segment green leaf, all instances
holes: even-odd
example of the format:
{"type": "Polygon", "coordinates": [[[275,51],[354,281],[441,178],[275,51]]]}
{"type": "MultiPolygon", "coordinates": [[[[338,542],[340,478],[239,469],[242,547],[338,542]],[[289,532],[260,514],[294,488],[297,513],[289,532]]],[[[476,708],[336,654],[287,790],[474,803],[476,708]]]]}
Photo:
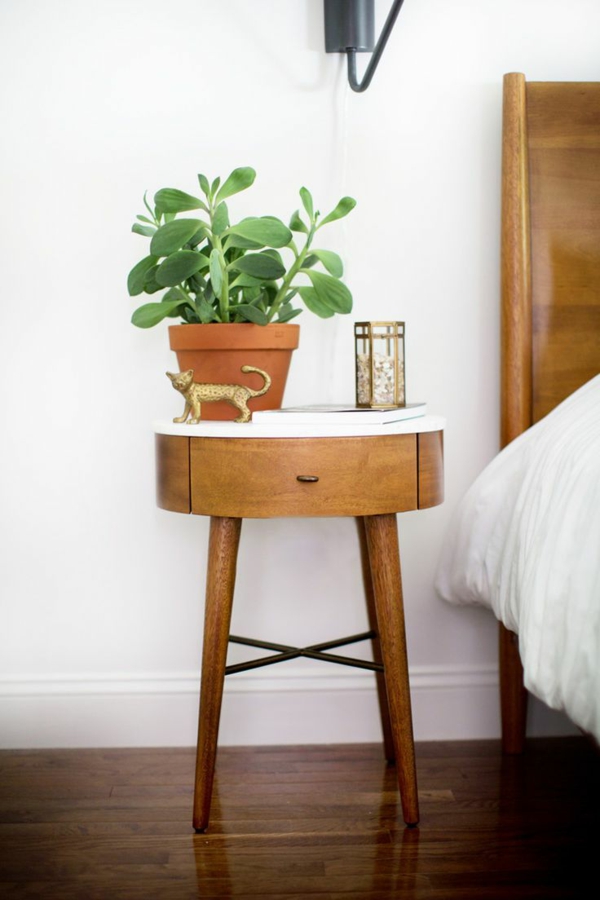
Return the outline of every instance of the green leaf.
{"type": "MultiPolygon", "coordinates": [[[[200,273],[208,270],[209,266],[209,257],[200,251],[190,251],[196,253],[200,260],[199,267],[196,272],[189,278],[193,278],[200,273]]],[[[201,276],[199,276],[199,277],[201,281],[201,276]]]]}
{"type": "Polygon", "coordinates": [[[136,218],[140,221],[153,226],[156,227],[156,225],[154,221],[143,215],[137,215],[136,218]]]}
{"type": "Polygon", "coordinates": [[[292,233],[282,221],[274,217],[266,216],[258,218],[251,217],[243,220],[229,229],[229,233],[258,243],[262,246],[277,247],[286,247],[292,239],[292,233]]]}
{"type": "Polygon", "coordinates": [[[195,248],[205,240],[207,236],[206,227],[204,223],[187,242],[190,247],[195,248]]]}
{"type": "Polygon", "coordinates": [[[205,175],[198,174],[198,178],[201,189],[208,198],[210,192],[210,188],[208,180],[205,175]]]}
{"type": "Polygon", "coordinates": [[[196,311],[189,306],[185,306],[181,308],[181,309],[179,314],[184,321],[185,322],[191,324],[201,324],[201,321],[196,311]]]}
{"type": "Polygon", "coordinates": [[[144,194],[143,199],[144,204],[150,215],[150,216],[154,217],[155,215],[154,211],[152,209],[148,203],[147,198],[147,190],[144,194]]]}
{"type": "Polygon", "coordinates": [[[236,168],[229,176],[219,191],[215,199],[217,204],[229,197],[246,189],[252,185],[256,176],[255,170],[249,167],[236,168]]]}
{"type": "Polygon", "coordinates": [[[337,313],[344,314],[351,312],[352,308],[352,295],[348,288],[340,281],[335,277],[311,270],[306,273],[310,279],[316,292],[319,301],[332,310],[337,313]]]}
{"type": "Polygon", "coordinates": [[[299,293],[304,303],[309,310],[322,318],[328,318],[334,316],[334,311],[320,300],[314,288],[308,287],[299,287],[299,293]]]}
{"type": "Polygon", "coordinates": [[[283,260],[281,254],[275,249],[266,249],[263,251],[263,255],[267,255],[279,262],[283,267],[283,260]]]}
{"type": "Polygon", "coordinates": [[[302,310],[298,308],[286,307],[284,308],[282,307],[276,320],[278,322],[282,323],[287,322],[294,318],[302,313],[302,310]]]}
{"type": "Polygon", "coordinates": [[[333,211],[323,218],[318,227],[320,228],[327,223],[344,217],[356,206],[356,200],[348,196],[341,199],[333,211]]]}
{"type": "Polygon", "coordinates": [[[220,253],[217,249],[213,249],[210,256],[210,277],[213,290],[217,296],[220,294],[223,280],[223,275],[221,267],[220,253]]]}
{"type": "Polygon", "coordinates": [[[213,181],[210,190],[211,195],[214,196],[219,187],[221,181],[220,177],[216,177],[213,181]]]}
{"type": "Polygon", "coordinates": [[[315,250],[311,248],[310,255],[320,261],[330,274],[337,278],[343,277],[343,264],[339,255],[331,251],[321,250],[315,250]]]}
{"type": "Polygon", "coordinates": [[[309,191],[305,187],[301,187],[299,192],[304,208],[308,215],[311,222],[313,221],[314,217],[314,211],[313,200],[311,195],[309,191]]]}
{"type": "Polygon", "coordinates": [[[200,268],[186,279],[189,288],[197,293],[199,291],[203,291],[206,286],[206,280],[201,274],[208,271],[209,263],[209,257],[204,255],[203,253],[199,253],[200,261],[200,268]]]}
{"type": "Polygon", "coordinates": [[[197,295],[203,294],[207,286],[206,280],[202,277],[200,273],[198,272],[186,280],[186,287],[193,293],[197,295]]]}
{"type": "Polygon", "coordinates": [[[167,257],[160,265],[156,274],[156,279],[158,283],[165,287],[169,287],[177,285],[198,271],[203,267],[206,258],[201,254],[195,251],[189,250],[179,250],[167,257]]]}
{"type": "Polygon", "coordinates": [[[285,303],[285,302],[280,306],[279,310],[280,314],[285,314],[293,309],[292,304],[290,303],[285,303]]]}
{"type": "Polygon", "coordinates": [[[209,303],[213,303],[217,299],[210,281],[209,281],[203,291],[203,295],[209,303]]]}
{"type": "Polygon", "coordinates": [[[218,236],[222,235],[229,226],[228,206],[223,202],[217,206],[212,222],[212,230],[214,234],[218,236]]]}
{"type": "Polygon", "coordinates": [[[158,266],[153,266],[146,274],[144,284],[144,292],[148,294],[153,294],[163,289],[163,285],[159,284],[156,280],[156,274],[158,270],[158,266]]]}
{"type": "Polygon", "coordinates": [[[255,307],[259,308],[265,312],[264,292],[259,289],[257,294],[253,295],[251,299],[246,296],[244,291],[244,298],[242,302],[255,307]]]}
{"type": "Polygon", "coordinates": [[[243,316],[246,320],[259,325],[264,325],[268,324],[268,317],[263,311],[252,305],[248,304],[240,304],[232,308],[232,313],[243,316]]]}
{"type": "Polygon", "coordinates": [[[177,189],[168,188],[159,190],[155,195],[154,201],[158,209],[165,213],[178,213],[196,209],[201,209],[208,211],[206,206],[202,200],[177,189]]]}
{"type": "MultiPolygon", "coordinates": [[[[184,304],[180,304],[171,309],[167,315],[168,318],[183,318],[187,321],[190,321],[190,312],[193,316],[194,314],[190,307],[184,304]]],[[[163,298],[161,302],[164,302],[164,298],[163,298]]]]}
{"type": "Polygon", "coordinates": [[[203,224],[199,219],[176,219],[163,225],[157,230],[152,239],[150,246],[151,253],[155,256],[162,257],[168,256],[183,247],[199,229],[203,224]]]}
{"type": "Polygon", "coordinates": [[[165,293],[161,299],[161,302],[171,302],[175,300],[179,300],[181,302],[189,302],[190,300],[189,296],[186,293],[180,286],[176,286],[171,288],[165,293]]]}
{"type": "Polygon", "coordinates": [[[127,285],[130,296],[135,296],[141,294],[144,290],[144,285],[146,274],[151,268],[157,264],[158,260],[153,256],[147,256],[132,268],[128,276],[127,285]]]}
{"type": "Polygon", "coordinates": [[[262,293],[259,282],[252,279],[248,276],[240,276],[254,282],[253,284],[243,288],[242,293],[244,301],[252,304],[260,299],[262,293]]]}
{"type": "Polygon", "coordinates": [[[172,312],[182,305],[182,301],[173,301],[168,303],[160,302],[149,303],[140,307],[133,313],[131,321],[136,326],[142,328],[147,328],[152,327],[157,324],[165,318],[170,316],[172,312]]]}
{"type": "Polygon", "coordinates": [[[227,244],[227,249],[231,248],[246,249],[259,249],[265,246],[263,242],[252,241],[237,234],[232,233],[231,228],[226,238],[227,244]]]}
{"type": "Polygon", "coordinates": [[[278,292],[278,285],[276,281],[267,281],[262,284],[262,301],[265,305],[270,306],[273,304],[278,292]]]}
{"type": "Polygon", "coordinates": [[[230,287],[233,289],[237,288],[258,287],[262,284],[262,280],[253,277],[242,272],[230,282],[230,287]]]}
{"type": "Polygon", "coordinates": [[[265,253],[258,253],[254,254],[247,254],[231,264],[231,267],[241,272],[262,280],[268,280],[280,278],[285,274],[285,268],[281,263],[265,253]]]}
{"type": "Polygon", "coordinates": [[[134,223],[131,230],[135,233],[148,237],[152,237],[157,230],[155,226],[144,226],[137,223],[134,223]]]}
{"type": "Polygon", "coordinates": [[[309,229],[305,224],[300,217],[299,210],[296,210],[292,215],[290,221],[289,226],[292,231],[301,233],[308,234],[309,229]]]}
{"type": "Polygon", "coordinates": [[[196,302],[196,307],[198,315],[202,323],[205,324],[215,321],[219,321],[219,318],[214,309],[211,305],[204,297],[200,297],[196,302]]]}

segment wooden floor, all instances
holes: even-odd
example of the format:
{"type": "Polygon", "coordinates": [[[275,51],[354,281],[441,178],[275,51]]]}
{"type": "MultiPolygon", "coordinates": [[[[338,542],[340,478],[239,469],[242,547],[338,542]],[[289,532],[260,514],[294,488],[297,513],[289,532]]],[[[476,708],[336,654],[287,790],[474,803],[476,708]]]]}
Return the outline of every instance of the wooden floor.
{"type": "Polygon", "coordinates": [[[409,898],[546,900],[597,896],[597,886],[585,888],[586,874],[598,871],[600,758],[584,738],[531,740],[523,758],[501,758],[498,742],[431,743],[416,745],[422,819],[419,829],[405,829],[401,823],[393,769],[386,767],[378,745],[221,749],[210,831],[202,836],[191,833],[193,750],[183,749],[44,751],[4,751],[0,753],[0,897],[64,900],[141,900],[195,898],[248,898],[330,900],[409,898]]]}

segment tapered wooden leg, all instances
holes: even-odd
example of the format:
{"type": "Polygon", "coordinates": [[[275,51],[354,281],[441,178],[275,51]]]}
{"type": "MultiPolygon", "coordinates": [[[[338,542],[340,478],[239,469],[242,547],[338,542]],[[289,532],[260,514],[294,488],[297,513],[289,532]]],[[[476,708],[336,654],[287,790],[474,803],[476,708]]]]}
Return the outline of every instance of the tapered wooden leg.
{"type": "MultiPolygon", "coordinates": [[[[377,633],[377,637],[372,640],[373,659],[377,664],[382,662],[380,642],[378,632],[372,580],[364,521],[361,516],[356,519],[359,537],[362,571],[369,626],[370,630],[377,633]]],[[[388,702],[385,684],[385,678],[383,673],[376,673],[376,683],[383,735],[385,759],[392,764],[395,759],[395,755],[391,727],[388,702]]]]}
{"type": "Polygon", "coordinates": [[[212,516],[210,527],[202,667],[198,741],[197,748],[193,824],[196,831],[204,831],[208,825],[215,766],[218,734],[235,580],[237,555],[242,519],[212,516]]]}
{"type": "Polygon", "coordinates": [[[523,682],[523,669],[519,653],[517,636],[500,623],[499,628],[499,646],[500,680],[502,735],[502,748],[504,754],[519,754],[524,751],[526,732],[526,723],[528,694],[523,682]]]}
{"type": "Polygon", "coordinates": [[[364,521],[373,583],[374,599],[384,667],[393,742],[395,750],[398,779],[404,819],[408,825],[416,825],[419,820],[419,815],[411,706],[398,540],[395,514],[364,517],[364,521]]]}

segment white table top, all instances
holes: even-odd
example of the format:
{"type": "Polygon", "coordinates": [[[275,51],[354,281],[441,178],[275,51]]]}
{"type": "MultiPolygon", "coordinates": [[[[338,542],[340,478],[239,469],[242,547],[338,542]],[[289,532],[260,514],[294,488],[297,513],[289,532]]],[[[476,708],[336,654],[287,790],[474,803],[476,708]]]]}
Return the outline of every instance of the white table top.
{"type": "Polygon", "coordinates": [[[436,415],[426,415],[391,423],[367,425],[359,424],[336,425],[316,424],[295,424],[287,422],[277,425],[266,423],[254,423],[241,424],[230,421],[206,421],[196,425],[178,424],[167,421],[158,421],[153,423],[153,431],[158,434],[192,437],[241,438],[292,438],[370,436],[380,436],[392,434],[411,434],[444,430],[446,422],[444,417],[436,415]]]}

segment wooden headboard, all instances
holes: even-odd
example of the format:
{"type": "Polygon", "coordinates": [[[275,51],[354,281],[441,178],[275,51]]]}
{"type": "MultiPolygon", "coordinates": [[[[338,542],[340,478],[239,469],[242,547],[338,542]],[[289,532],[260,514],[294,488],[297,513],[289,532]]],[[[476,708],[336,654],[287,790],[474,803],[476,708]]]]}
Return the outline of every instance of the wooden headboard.
{"type": "Polygon", "coordinates": [[[523,74],[514,73],[504,76],[502,206],[502,447],[600,371],[600,83],[527,82],[523,74]]]}
{"type": "MultiPolygon", "coordinates": [[[[503,121],[501,274],[502,280],[501,441],[504,447],[600,371],[600,83],[527,82],[523,74],[512,73],[504,76],[503,121]]],[[[500,625],[500,670],[503,752],[520,753],[524,746],[527,700],[516,636],[500,625]]]]}

